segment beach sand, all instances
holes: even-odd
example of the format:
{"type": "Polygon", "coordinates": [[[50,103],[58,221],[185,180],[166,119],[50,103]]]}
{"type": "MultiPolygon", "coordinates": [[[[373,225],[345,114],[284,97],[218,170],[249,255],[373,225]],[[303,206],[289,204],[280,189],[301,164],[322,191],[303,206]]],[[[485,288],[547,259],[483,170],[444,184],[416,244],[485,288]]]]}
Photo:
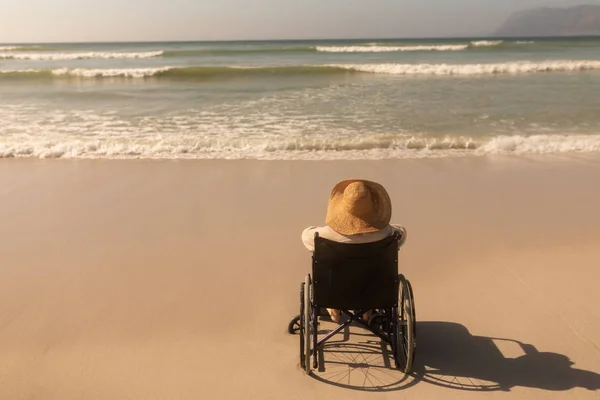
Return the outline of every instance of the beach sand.
{"type": "MultiPolygon", "coordinates": [[[[500,157],[417,160],[324,162],[192,161],[0,160],[0,399],[144,399],[361,399],[367,397],[403,399],[513,398],[517,399],[600,399],[600,159],[549,156],[542,158],[500,157]],[[409,235],[400,257],[401,271],[413,282],[419,323],[414,378],[385,368],[385,357],[376,354],[342,359],[342,363],[308,378],[298,366],[298,337],[286,334],[287,323],[298,311],[299,284],[310,269],[310,254],[301,245],[300,234],[304,227],[323,223],[329,191],[338,180],[357,177],[375,180],[387,187],[393,200],[393,222],[406,225],[409,235]]],[[[354,335],[351,341],[364,348],[377,344],[364,342],[366,337],[354,335]]]]}

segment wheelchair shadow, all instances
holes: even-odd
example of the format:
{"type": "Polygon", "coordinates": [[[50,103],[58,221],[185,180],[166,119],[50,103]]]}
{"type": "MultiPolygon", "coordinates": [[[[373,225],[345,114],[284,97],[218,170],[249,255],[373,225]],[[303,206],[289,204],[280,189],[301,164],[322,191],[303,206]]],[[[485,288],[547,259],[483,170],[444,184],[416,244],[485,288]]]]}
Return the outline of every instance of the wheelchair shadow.
{"type": "Polygon", "coordinates": [[[477,391],[510,390],[515,387],[526,387],[552,391],[565,391],[579,387],[591,390],[600,390],[600,374],[594,372],[577,369],[572,367],[574,363],[565,355],[547,352],[540,352],[532,345],[509,339],[494,338],[471,335],[466,327],[457,323],[443,322],[422,322],[417,324],[417,349],[415,363],[413,370],[416,380],[454,389],[477,391]]]}
{"type": "Polygon", "coordinates": [[[600,390],[600,373],[573,368],[573,362],[565,355],[538,351],[533,345],[522,343],[516,340],[474,336],[462,324],[447,322],[417,322],[417,351],[412,373],[409,377],[394,368],[394,361],[389,346],[382,344],[378,338],[356,327],[326,343],[320,355],[320,369],[313,374],[314,379],[336,386],[354,390],[380,392],[402,390],[418,384],[427,383],[451,389],[467,391],[509,391],[515,387],[526,387],[552,391],[565,391],[579,387],[591,390],[600,390]]]}

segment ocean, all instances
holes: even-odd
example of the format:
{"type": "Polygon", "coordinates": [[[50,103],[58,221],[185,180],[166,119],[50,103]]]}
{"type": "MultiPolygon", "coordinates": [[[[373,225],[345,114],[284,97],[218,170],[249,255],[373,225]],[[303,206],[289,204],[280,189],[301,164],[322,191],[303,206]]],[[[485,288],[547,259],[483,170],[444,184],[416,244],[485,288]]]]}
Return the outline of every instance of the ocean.
{"type": "Polygon", "coordinates": [[[523,38],[499,39],[463,38],[415,40],[332,40],[304,41],[48,44],[0,44],[0,157],[123,159],[380,159],[536,154],[600,152],[600,38],[523,38]]]}

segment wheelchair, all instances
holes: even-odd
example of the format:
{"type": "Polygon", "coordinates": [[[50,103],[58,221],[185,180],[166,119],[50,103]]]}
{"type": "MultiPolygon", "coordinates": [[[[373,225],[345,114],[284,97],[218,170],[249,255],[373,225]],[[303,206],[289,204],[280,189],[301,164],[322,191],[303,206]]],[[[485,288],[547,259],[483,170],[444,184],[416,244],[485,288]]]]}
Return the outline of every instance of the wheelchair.
{"type": "Polygon", "coordinates": [[[300,287],[300,314],[291,321],[288,327],[288,333],[299,333],[300,365],[307,374],[318,367],[318,352],[326,342],[348,326],[357,325],[367,329],[391,347],[396,368],[407,374],[411,371],[416,349],[416,315],[412,288],[410,282],[402,275],[398,273],[398,250],[402,239],[399,233],[377,242],[360,244],[339,243],[322,238],[316,232],[315,237],[315,249],[312,259],[312,277],[309,273],[300,287]],[[327,314],[326,308],[341,310],[342,322],[323,337],[319,339],[318,324],[318,316],[327,314]],[[370,311],[373,313],[367,322],[363,320],[363,314],[370,311]]]}

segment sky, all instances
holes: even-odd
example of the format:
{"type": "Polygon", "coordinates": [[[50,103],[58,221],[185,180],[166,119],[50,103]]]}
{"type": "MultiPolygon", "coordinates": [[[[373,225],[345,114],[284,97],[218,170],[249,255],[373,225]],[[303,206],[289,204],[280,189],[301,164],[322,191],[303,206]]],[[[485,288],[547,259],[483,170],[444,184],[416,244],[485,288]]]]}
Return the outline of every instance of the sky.
{"type": "MultiPolygon", "coordinates": [[[[314,38],[385,38],[484,36],[492,34],[512,12],[540,6],[565,6],[582,3],[582,1],[560,0],[210,0],[0,0],[0,43],[45,42],[211,40],[307,39],[314,38]]],[[[600,4],[600,1],[582,0],[587,4],[600,4]]]]}

